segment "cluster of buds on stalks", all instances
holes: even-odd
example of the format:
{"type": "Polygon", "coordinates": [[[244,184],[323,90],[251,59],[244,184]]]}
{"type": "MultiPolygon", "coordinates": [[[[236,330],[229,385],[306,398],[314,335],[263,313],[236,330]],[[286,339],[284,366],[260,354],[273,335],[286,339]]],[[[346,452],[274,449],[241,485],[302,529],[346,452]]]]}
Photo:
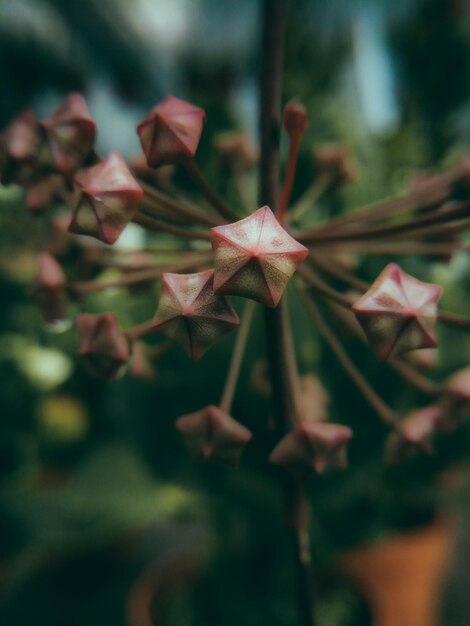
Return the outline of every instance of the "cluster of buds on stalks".
{"type": "MultiPolygon", "coordinates": [[[[252,433],[230,414],[256,304],[270,308],[280,307],[290,282],[289,298],[300,297],[320,336],[391,433],[384,452],[391,464],[418,452],[430,453],[433,438],[454,429],[470,411],[470,374],[467,369],[442,382],[430,379],[410,353],[437,347],[436,323],[469,330],[470,318],[438,309],[440,287],[407,274],[397,263],[389,263],[371,285],[355,275],[355,263],[361,256],[376,255],[399,257],[410,255],[437,256],[441,261],[466,248],[460,237],[470,223],[470,164],[464,159],[447,171],[419,178],[401,195],[320,223],[315,223],[315,204],[321,193],[352,181],[356,172],[346,148],[329,146],[313,150],[312,184],[295,203],[291,196],[301,141],[307,126],[307,113],[296,100],[285,105],[283,124],[288,143],[284,180],[277,206],[259,206],[246,190],[239,194],[239,206],[229,206],[208,184],[194,161],[206,117],[203,109],[171,96],[154,106],[137,127],[144,157],[130,166],[116,152],[101,158],[94,149],[95,127],[81,94],[70,94],[46,121],[38,121],[30,110],[20,113],[0,135],[0,179],[3,185],[15,183],[25,188],[25,204],[31,211],[45,213],[50,225],[50,237],[39,257],[37,279],[31,291],[49,323],[65,317],[69,301],[112,287],[131,288],[161,280],[160,298],[153,318],[132,328],[122,329],[113,312],[77,315],[78,354],[91,374],[108,382],[122,375],[129,364],[130,373],[150,379],[155,358],[176,345],[192,359],[199,359],[226,333],[237,332],[220,402],[179,418],[176,424],[192,456],[235,466],[252,433]],[[367,344],[380,362],[429,399],[429,403],[402,416],[379,396],[346,351],[336,329],[339,322],[358,340],[367,344]],[[111,247],[131,221],[155,235],[146,249],[130,254],[111,247]],[[182,196],[171,182],[171,170],[158,177],[159,168],[183,167],[195,188],[193,197],[182,196]],[[234,296],[245,300],[240,320],[229,298],[234,296]],[[113,281],[100,279],[101,272],[112,266],[119,274],[113,281]],[[144,340],[153,335],[158,337],[150,346],[144,340]],[[71,211],[64,217],[64,205],[71,211]]],[[[330,423],[324,411],[314,420],[303,404],[295,347],[289,325],[286,370],[296,395],[290,423],[269,458],[296,476],[347,467],[347,444],[354,433],[347,425],[330,423]]],[[[220,154],[226,172],[238,192],[246,174],[256,166],[257,152],[242,134],[230,133],[214,139],[214,150],[220,154]]]]}

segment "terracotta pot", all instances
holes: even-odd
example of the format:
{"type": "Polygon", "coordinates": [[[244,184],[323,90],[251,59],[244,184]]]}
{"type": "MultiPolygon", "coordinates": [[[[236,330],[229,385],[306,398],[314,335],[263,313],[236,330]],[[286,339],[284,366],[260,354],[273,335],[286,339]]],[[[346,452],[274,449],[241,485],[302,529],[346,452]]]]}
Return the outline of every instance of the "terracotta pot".
{"type": "Polygon", "coordinates": [[[456,532],[456,524],[449,520],[439,520],[426,527],[370,546],[357,549],[343,556],[340,563],[340,571],[356,584],[369,604],[372,615],[372,626],[439,626],[439,615],[442,591],[451,563],[456,532]]]}

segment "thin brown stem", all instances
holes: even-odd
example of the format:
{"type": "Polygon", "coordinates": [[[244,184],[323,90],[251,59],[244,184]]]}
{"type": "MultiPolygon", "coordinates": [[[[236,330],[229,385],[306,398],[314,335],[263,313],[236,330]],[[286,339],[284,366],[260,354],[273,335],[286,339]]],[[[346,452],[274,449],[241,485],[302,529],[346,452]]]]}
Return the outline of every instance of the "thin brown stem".
{"type": "Polygon", "coordinates": [[[470,317],[465,316],[441,310],[438,314],[438,321],[446,325],[458,328],[464,330],[470,330],[470,317]]]}
{"type": "Polygon", "coordinates": [[[180,227],[167,223],[148,215],[145,213],[139,210],[134,217],[132,221],[151,231],[159,232],[163,232],[174,235],[178,237],[194,240],[210,240],[209,234],[207,232],[192,230],[180,227]]]}
{"type": "Polygon", "coordinates": [[[82,296],[112,288],[121,288],[158,279],[164,272],[181,272],[187,270],[194,270],[209,263],[212,257],[212,253],[203,252],[201,253],[195,253],[192,258],[180,263],[161,265],[149,269],[139,270],[109,281],[96,280],[76,282],[71,283],[68,288],[75,295],[82,296]]]}
{"type": "Polygon", "coordinates": [[[330,185],[332,181],[332,176],[330,172],[325,172],[314,180],[297,202],[291,209],[287,217],[288,223],[298,221],[312,206],[327,189],[330,185]]]}
{"type": "MultiPolygon", "coordinates": [[[[268,205],[275,211],[277,203],[279,172],[280,109],[284,37],[285,10],[286,4],[285,0],[263,0],[263,33],[261,46],[260,103],[260,188],[259,197],[260,205],[268,205]]],[[[285,473],[283,474],[284,502],[287,518],[290,522],[291,535],[294,547],[298,577],[298,596],[300,615],[303,626],[314,626],[315,622],[313,603],[312,576],[308,543],[305,539],[309,531],[309,504],[300,481],[285,473]]],[[[278,436],[282,437],[291,427],[292,416],[295,409],[293,399],[294,391],[291,384],[291,374],[287,371],[288,361],[285,357],[285,333],[289,331],[286,318],[285,300],[283,298],[276,309],[265,309],[265,322],[274,414],[278,436]]]]}
{"type": "Polygon", "coordinates": [[[397,415],[380,397],[369,384],[344,350],[341,344],[325,321],[319,309],[313,299],[310,297],[304,284],[299,281],[300,287],[300,292],[306,308],[313,320],[317,329],[336,357],[363,396],[376,412],[383,422],[391,427],[395,427],[397,422],[397,415]]]}
{"type": "Polygon", "coordinates": [[[245,305],[232,354],[225,384],[219,405],[223,412],[230,413],[243,358],[251,324],[254,308],[254,301],[247,300],[245,305]]]}
{"type": "Polygon", "coordinates": [[[133,342],[141,338],[150,332],[152,328],[153,324],[152,320],[149,320],[133,327],[125,331],[124,333],[130,342],[133,342]]]}
{"type": "Polygon", "coordinates": [[[203,176],[197,165],[193,159],[184,159],[182,163],[191,178],[196,185],[209,202],[216,210],[220,216],[231,222],[238,221],[240,217],[226,205],[211,188],[206,181],[203,176]]]}
{"type": "Polygon", "coordinates": [[[297,271],[309,285],[311,287],[319,294],[333,301],[349,310],[354,302],[353,298],[344,295],[327,285],[312,271],[305,266],[300,266],[297,271]]]}
{"type": "Polygon", "coordinates": [[[294,135],[289,137],[289,142],[288,155],[284,183],[281,192],[279,202],[277,208],[277,217],[279,222],[283,224],[285,220],[286,211],[288,207],[294,181],[300,145],[301,137],[300,135],[294,135]]]}

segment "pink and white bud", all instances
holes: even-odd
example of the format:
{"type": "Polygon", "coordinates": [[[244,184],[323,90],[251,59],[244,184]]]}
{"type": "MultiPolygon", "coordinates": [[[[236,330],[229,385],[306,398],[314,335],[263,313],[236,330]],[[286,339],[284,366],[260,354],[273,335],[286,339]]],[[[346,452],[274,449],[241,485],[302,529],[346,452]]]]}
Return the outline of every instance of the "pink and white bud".
{"type": "Polygon", "coordinates": [[[38,272],[36,280],[30,292],[35,299],[44,317],[47,322],[53,322],[64,318],[67,310],[68,302],[66,277],[61,267],[54,257],[49,252],[44,252],[40,254],[38,261],[38,272]]]}
{"type": "Polygon", "coordinates": [[[118,378],[124,374],[129,358],[129,343],[127,337],[120,328],[115,316],[111,313],[102,314],[81,314],[76,317],[76,323],[79,357],[89,372],[95,377],[105,381],[110,381],[118,378]]]}
{"type": "Polygon", "coordinates": [[[436,433],[443,418],[443,412],[440,406],[432,405],[414,411],[408,414],[402,421],[397,432],[391,433],[387,440],[386,447],[386,461],[390,464],[396,464],[421,452],[432,454],[432,441],[436,433]]]}
{"type": "Polygon", "coordinates": [[[415,349],[436,347],[435,328],[437,316],[437,305],[442,289],[437,285],[420,281],[406,273],[397,264],[391,263],[382,272],[367,292],[352,306],[352,310],[366,334],[369,344],[380,360],[386,360],[396,355],[415,349]]]}
{"type": "Polygon", "coordinates": [[[55,110],[48,119],[42,121],[41,125],[44,129],[48,140],[51,161],[57,170],[65,175],[70,175],[78,169],[92,150],[96,133],[96,126],[90,115],[85,101],[82,95],[78,93],[70,93],[55,110]]]}
{"type": "Polygon", "coordinates": [[[298,266],[308,254],[308,250],[289,235],[280,224],[268,206],[264,206],[246,218],[231,224],[211,228],[209,232],[214,253],[214,291],[219,294],[236,295],[252,299],[270,307],[276,307],[280,300],[288,282],[298,266]]]}
{"type": "Polygon", "coordinates": [[[151,109],[142,122],[138,125],[137,130],[147,162],[150,167],[158,167],[162,165],[174,164],[182,159],[193,158],[196,152],[205,120],[205,113],[202,109],[182,100],[168,95],[163,101],[151,109]]]}
{"type": "Polygon", "coordinates": [[[271,453],[270,461],[275,464],[281,465],[295,473],[303,473],[311,471],[322,474],[331,469],[343,469],[347,467],[347,445],[352,436],[352,430],[345,426],[331,423],[307,421],[303,420],[297,424],[288,434],[283,437],[271,453]]]}
{"type": "Polygon", "coordinates": [[[108,244],[113,244],[119,237],[121,233],[134,216],[143,196],[143,191],[130,172],[122,157],[116,153],[111,153],[108,157],[92,167],[78,171],[74,178],[74,183],[80,195],[69,228],[70,232],[77,234],[89,235],[101,240],[108,244]]]}
{"type": "Polygon", "coordinates": [[[180,417],[176,422],[176,427],[183,437],[190,453],[191,457],[198,459],[212,460],[233,468],[238,466],[243,448],[252,437],[252,433],[240,423],[216,406],[208,406],[201,410],[191,414],[180,417]]]}
{"type": "Polygon", "coordinates": [[[181,347],[191,359],[196,360],[202,356],[218,339],[240,324],[240,320],[228,301],[225,297],[215,294],[212,287],[213,279],[213,271],[209,270],[197,273],[185,274],[164,273],[161,278],[162,289],[158,306],[153,322],[152,329],[171,339],[181,347]]]}

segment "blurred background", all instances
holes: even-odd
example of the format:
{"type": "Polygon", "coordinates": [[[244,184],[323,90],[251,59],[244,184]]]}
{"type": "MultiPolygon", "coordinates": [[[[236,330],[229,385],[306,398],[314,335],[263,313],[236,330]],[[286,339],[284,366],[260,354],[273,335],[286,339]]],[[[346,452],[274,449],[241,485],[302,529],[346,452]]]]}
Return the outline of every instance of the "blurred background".
{"type": "MultiPolygon", "coordinates": [[[[221,387],[233,337],[227,336],[196,366],[173,351],[160,359],[152,382],[126,376],[108,385],[92,380],[74,359],[73,307],[63,324],[47,327],[29,293],[45,231],[40,219],[25,212],[19,187],[0,187],[0,623],[10,626],[121,626],[150,626],[157,599],[164,607],[157,626],[284,626],[296,624],[295,571],[282,524],[282,506],[277,474],[266,463],[274,443],[264,371],[264,338],[261,317],[256,317],[234,410],[255,434],[239,471],[191,463],[173,426],[175,418],[215,401],[221,387]]],[[[218,190],[224,192],[211,142],[215,133],[242,129],[256,142],[261,3],[249,0],[0,0],[0,128],[25,106],[44,118],[69,91],[82,91],[98,127],[98,153],[116,150],[128,158],[141,154],[135,127],[151,106],[170,93],[206,109],[207,123],[196,159],[218,190]]],[[[470,2],[466,0],[298,0],[289,3],[283,99],[298,97],[309,110],[309,125],[293,194],[299,196],[312,178],[311,151],[314,144],[345,144],[354,156],[355,182],[329,192],[317,207],[323,218],[399,192],[407,186],[412,174],[442,167],[470,149],[470,2]]],[[[436,454],[392,469],[383,467],[384,429],[321,344],[307,316],[295,309],[301,368],[307,393],[315,394],[317,376],[330,395],[329,409],[332,419],[346,422],[355,430],[348,472],[309,481],[314,511],[313,546],[321,626],[365,626],[371,622],[367,591],[351,573],[364,562],[375,577],[383,570],[362,547],[385,538],[398,563],[398,580],[409,566],[396,555],[412,551],[407,538],[427,531],[432,544],[413,559],[428,569],[430,554],[444,554],[453,563],[442,584],[441,626],[469,626],[469,424],[438,442],[436,454]]],[[[470,311],[470,264],[465,254],[438,261],[407,258],[404,266],[442,284],[446,309],[470,311]]],[[[88,297],[85,311],[114,311],[125,328],[149,318],[155,311],[156,287],[130,293],[118,289],[88,297]]],[[[376,388],[397,407],[415,405],[420,399],[384,372],[363,348],[352,346],[353,353],[376,388]]],[[[436,377],[469,364],[470,338],[450,330],[441,333],[436,377]]],[[[389,257],[362,260],[363,276],[376,276],[389,257]]],[[[144,241],[140,229],[130,228],[120,245],[130,248],[144,241]]]]}

